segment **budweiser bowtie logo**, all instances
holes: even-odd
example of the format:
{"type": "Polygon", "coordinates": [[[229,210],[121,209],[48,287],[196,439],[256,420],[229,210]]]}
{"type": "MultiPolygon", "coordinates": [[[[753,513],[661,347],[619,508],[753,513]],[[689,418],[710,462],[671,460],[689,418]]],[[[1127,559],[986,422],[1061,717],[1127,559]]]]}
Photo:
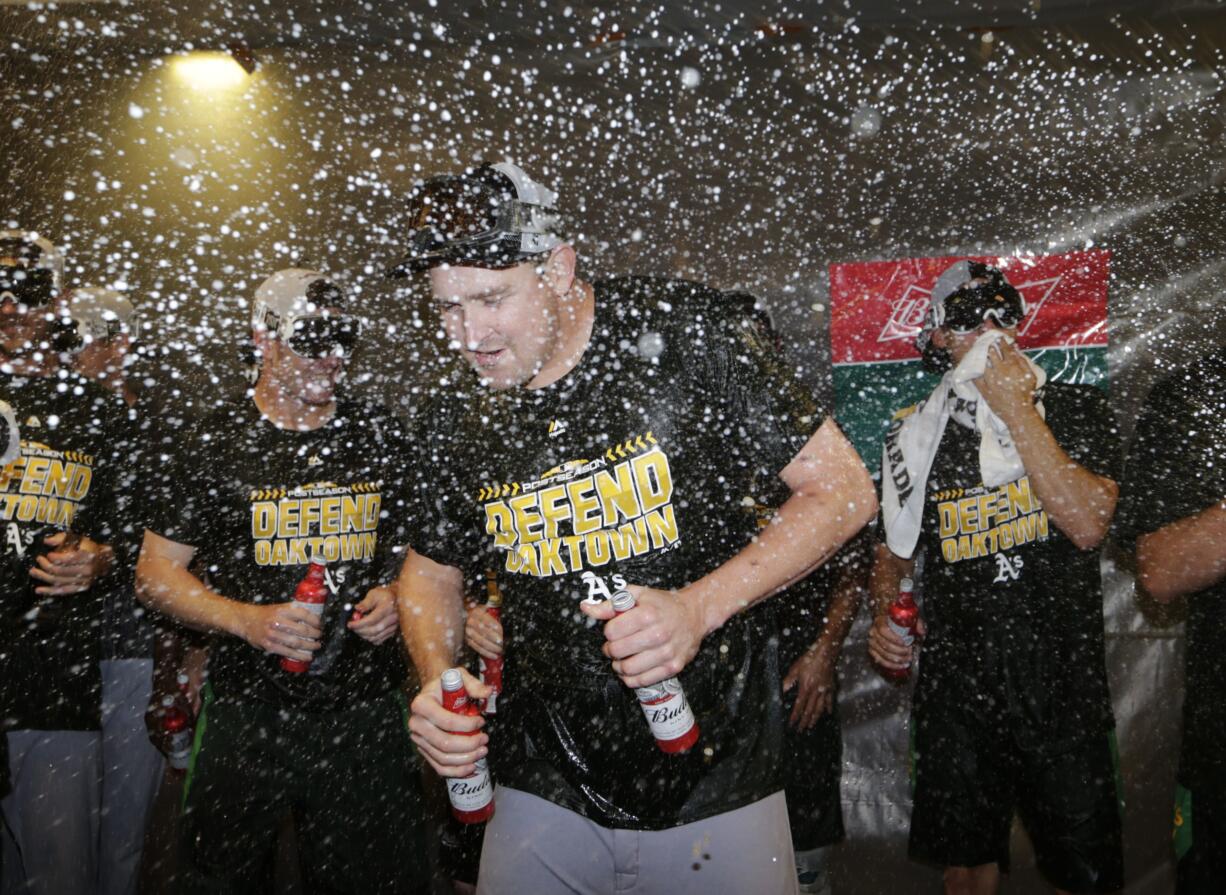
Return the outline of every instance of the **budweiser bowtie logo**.
{"type": "MultiPolygon", "coordinates": [[[[900,340],[912,341],[921,330],[931,302],[931,290],[909,283],[900,298],[891,300],[884,294],[881,300],[890,304],[891,312],[877,338],[878,343],[900,340]]],[[[1038,318],[1044,305],[1062,281],[1064,273],[1052,277],[1014,284],[1027,303],[1028,311],[1018,331],[1019,336],[1024,336],[1038,318]]]]}

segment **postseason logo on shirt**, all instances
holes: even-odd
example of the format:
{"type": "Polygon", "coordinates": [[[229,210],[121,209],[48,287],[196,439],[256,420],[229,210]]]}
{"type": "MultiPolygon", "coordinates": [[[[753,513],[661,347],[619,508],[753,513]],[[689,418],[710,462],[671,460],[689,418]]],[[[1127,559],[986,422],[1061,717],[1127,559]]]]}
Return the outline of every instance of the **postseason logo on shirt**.
{"type": "Polygon", "coordinates": [[[382,499],[382,481],[342,485],[332,482],[320,482],[289,489],[273,487],[251,491],[251,528],[256,563],[262,566],[283,566],[304,565],[321,558],[329,563],[370,560],[375,556],[382,499]]]}

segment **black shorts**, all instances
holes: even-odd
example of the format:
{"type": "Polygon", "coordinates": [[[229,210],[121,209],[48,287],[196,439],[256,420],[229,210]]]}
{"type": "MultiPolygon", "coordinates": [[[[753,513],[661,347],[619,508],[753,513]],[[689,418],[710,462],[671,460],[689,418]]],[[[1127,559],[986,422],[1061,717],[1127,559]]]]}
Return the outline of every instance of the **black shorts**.
{"type": "MultiPolygon", "coordinates": [[[[840,788],[842,756],[841,728],[836,714],[828,713],[822,716],[810,730],[801,731],[785,726],[782,775],[794,852],[807,851],[839,842],[844,838],[840,788]]],[[[783,717],[786,724],[796,700],[796,687],[784,695],[783,717]]]]}
{"type": "Polygon", "coordinates": [[[1177,882],[1176,895],[1220,895],[1226,880],[1226,786],[1198,786],[1192,788],[1181,785],[1177,786],[1173,838],[1177,862],[1177,882]]]}
{"type": "Polygon", "coordinates": [[[970,867],[995,863],[1008,872],[1010,829],[1016,811],[1035,846],[1038,867],[1050,884],[1073,893],[1108,893],[1123,888],[1121,791],[1114,731],[1091,736],[1061,754],[1043,755],[1021,750],[1008,731],[968,719],[930,713],[913,721],[914,802],[908,851],[912,859],[944,867],[970,867]]]}
{"type": "Polygon", "coordinates": [[[181,827],[183,866],[174,891],[188,893],[263,893],[269,891],[268,874],[282,816],[291,811],[297,828],[301,864],[309,891],[423,895],[430,890],[419,765],[407,730],[405,698],[398,692],[334,713],[308,713],[249,700],[216,699],[209,687],[197,725],[196,742],[186,783],[181,827]]]}

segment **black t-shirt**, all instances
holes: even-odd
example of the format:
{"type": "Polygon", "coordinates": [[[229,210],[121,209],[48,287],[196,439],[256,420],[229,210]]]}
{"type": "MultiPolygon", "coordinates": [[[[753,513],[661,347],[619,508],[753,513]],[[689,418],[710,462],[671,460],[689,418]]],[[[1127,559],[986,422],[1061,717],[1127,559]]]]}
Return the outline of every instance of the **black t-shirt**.
{"type": "Polygon", "coordinates": [[[3,569],[0,596],[0,643],[5,652],[6,665],[3,728],[8,729],[96,729],[99,723],[100,677],[98,666],[103,583],[83,594],[49,598],[38,597],[28,573],[36,555],[47,551],[42,539],[58,530],[69,530],[114,546],[118,525],[115,494],[129,439],[124,404],[110,393],[66,370],[53,376],[26,378],[0,373],[0,398],[10,406],[20,434],[20,456],[0,471],[0,519],[4,528],[3,569]]]}
{"type": "Polygon", "coordinates": [[[633,693],[618,680],[601,650],[604,634],[579,611],[583,598],[608,596],[624,582],[666,588],[685,586],[741,551],[755,533],[753,480],[780,472],[825,419],[792,371],[784,369],[757,329],[715,291],[680,281],[627,278],[595,283],[596,313],[591,341],[576,369],[551,387],[498,392],[477,388],[439,400],[426,418],[414,549],[435,561],[463,569],[477,587],[485,569],[496,569],[502,586],[507,649],[497,740],[490,751],[498,782],[541,796],[611,828],[663,829],[745,805],[778,789],[779,678],[774,616],[768,603],[734,617],[707,640],[680,678],[702,732],[697,746],[686,755],[668,756],[658,751],[633,693]]]}
{"type": "MultiPolygon", "coordinates": [[[[916,713],[966,712],[1008,729],[1021,749],[1057,753],[1089,735],[1098,735],[1113,724],[1105,667],[1100,550],[1080,550],[1049,519],[1027,475],[993,490],[983,486],[979,466],[979,434],[950,420],[928,479],[920,542],[924,554],[922,615],[927,627],[915,697],[916,713]]],[[[1060,447],[1077,463],[1099,475],[1118,480],[1118,433],[1103,392],[1093,387],[1049,383],[1042,397],[1047,423],[1060,447]]]]}
{"type": "MultiPolygon", "coordinates": [[[[1226,499],[1226,369],[1226,349],[1221,349],[1160,382],[1151,392],[1139,417],[1129,455],[1117,521],[1117,536],[1123,546],[1132,550],[1137,538],[1186,517],[1193,516],[1226,499]]],[[[1226,739],[1226,712],[1220,694],[1226,682],[1226,580],[1189,597],[1186,630],[1186,666],[1180,777],[1188,787],[1203,785],[1226,786],[1226,758],[1221,748],[1226,739]]]]}
{"type": "Polygon", "coordinates": [[[284,672],[277,656],[267,654],[234,637],[215,637],[210,656],[210,682],[219,697],[249,698],[310,711],[330,711],[375,698],[402,684],[407,673],[398,638],[376,646],[345,628],[355,607],[372,587],[394,580],[398,546],[406,542],[402,527],[406,518],[405,467],[412,455],[399,422],[380,406],[342,401],[330,423],[310,432],[280,430],[263,418],[249,397],[204,417],[181,442],[174,490],[150,508],[149,528],[167,539],[194,546],[215,591],[230,599],[254,604],[290,601],[313,556],[322,556],[328,563],[329,595],[323,615],[323,643],[307,673],[284,672]]]}

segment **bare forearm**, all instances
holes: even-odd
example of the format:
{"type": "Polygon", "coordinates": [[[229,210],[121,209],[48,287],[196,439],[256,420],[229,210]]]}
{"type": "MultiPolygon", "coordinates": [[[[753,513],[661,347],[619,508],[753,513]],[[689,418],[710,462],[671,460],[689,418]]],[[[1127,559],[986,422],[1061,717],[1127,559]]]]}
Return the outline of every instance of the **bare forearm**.
{"type": "Polygon", "coordinates": [[[852,563],[847,569],[841,570],[837,577],[831,598],[826,620],[816,645],[829,651],[834,655],[838,655],[852,626],[862,598],[866,592],[865,586],[867,569],[860,563],[852,563]]]}
{"type": "Polygon", "coordinates": [[[869,579],[869,590],[873,615],[877,616],[885,613],[891,604],[898,596],[901,579],[912,574],[914,569],[914,560],[901,558],[892,553],[886,545],[879,543],[876,547],[874,562],[869,579]]]}
{"type": "Polygon", "coordinates": [[[1049,427],[1033,407],[1029,407],[1008,424],[1017,449],[1035,492],[1052,522],[1080,549],[1090,549],[1099,545],[1109,529],[1118,497],[1118,486],[1114,481],[1096,474],[1072,460],[1058,444],[1049,427]]]}
{"type": "Polygon", "coordinates": [[[242,622],[247,605],[226,598],[209,589],[193,574],[181,566],[162,558],[142,556],[136,569],[136,593],[142,603],[167,615],[196,630],[241,636],[242,622]]]}
{"type": "Polygon", "coordinates": [[[421,681],[431,681],[453,665],[463,640],[464,620],[463,580],[458,571],[440,572],[441,567],[411,552],[397,581],[397,595],[402,636],[421,681]]]}
{"type": "Polygon", "coordinates": [[[1160,602],[1167,602],[1185,594],[1195,593],[1226,579],[1226,503],[1218,503],[1193,516],[1184,518],[1139,538],[1136,551],[1139,581],[1147,592],[1160,602]]]}
{"type": "Polygon", "coordinates": [[[828,559],[875,515],[878,507],[869,482],[867,488],[822,494],[794,493],[779,509],[769,524],[751,544],[712,572],[684,589],[684,595],[701,603],[705,631],[710,632],[724,624],[730,617],[806,576],[828,559]]]}

